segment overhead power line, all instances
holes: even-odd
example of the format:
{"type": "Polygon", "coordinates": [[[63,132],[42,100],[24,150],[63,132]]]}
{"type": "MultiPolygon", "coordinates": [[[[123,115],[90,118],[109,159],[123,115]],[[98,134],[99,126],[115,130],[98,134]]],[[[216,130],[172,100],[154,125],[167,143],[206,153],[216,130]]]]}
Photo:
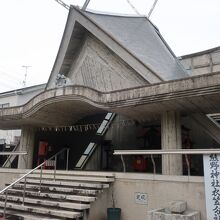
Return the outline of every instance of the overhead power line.
{"type": "Polygon", "coordinates": [[[19,85],[17,84],[13,84],[13,86],[10,82],[10,85],[7,80],[7,82],[3,81],[5,82],[1,81],[0,82],[1,87],[0,85],[2,91],[2,86],[5,88],[9,89],[13,89],[17,87],[19,87],[19,85]]]}
{"type": "Polygon", "coordinates": [[[140,14],[133,4],[129,1],[131,0],[126,0],[127,2],[135,12],[136,14],[140,15],[140,14]]]}
{"type": "Polygon", "coordinates": [[[148,16],[148,20],[149,19],[158,1],[159,0],[155,0],[152,6],[152,7],[149,12],[147,18],[148,16]]]}
{"type": "MultiPolygon", "coordinates": [[[[55,1],[68,10],[70,9],[70,6],[66,4],[66,3],[61,0],[55,0],[55,1]]],[[[86,0],[84,4],[83,5],[82,10],[86,10],[87,7],[90,2],[90,0],[86,0]]]]}
{"type": "Polygon", "coordinates": [[[68,10],[70,9],[70,6],[65,3],[61,0],[55,0],[55,1],[68,10]]]}
{"type": "Polygon", "coordinates": [[[22,80],[22,78],[19,78],[16,73],[12,73],[6,72],[0,69],[0,73],[1,77],[4,77],[8,79],[9,77],[11,81],[12,80],[16,81],[16,82],[20,80],[21,82],[22,80]]]}

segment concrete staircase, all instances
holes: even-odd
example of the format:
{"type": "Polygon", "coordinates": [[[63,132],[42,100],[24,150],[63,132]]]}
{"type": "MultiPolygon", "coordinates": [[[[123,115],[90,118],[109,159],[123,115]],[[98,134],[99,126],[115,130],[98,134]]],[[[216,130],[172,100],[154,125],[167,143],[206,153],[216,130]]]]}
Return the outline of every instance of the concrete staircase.
{"type": "MultiPolygon", "coordinates": [[[[47,170],[43,170],[41,185],[41,190],[39,193],[40,179],[40,174],[38,170],[28,176],[26,180],[26,188],[24,204],[23,203],[23,192],[25,180],[23,179],[18,183],[8,190],[6,209],[7,219],[25,219],[29,220],[50,219],[86,219],[86,214],[88,211],[92,202],[96,200],[97,194],[101,193],[105,189],[107,189],[114,180],[113,174],[101,172],[75,171],[57,171],[55,181],[54,178],[54,172],[47,170]]],[[[5,202],[5,195],[0,195],[0,213],[3,213],[5,202]]]]}

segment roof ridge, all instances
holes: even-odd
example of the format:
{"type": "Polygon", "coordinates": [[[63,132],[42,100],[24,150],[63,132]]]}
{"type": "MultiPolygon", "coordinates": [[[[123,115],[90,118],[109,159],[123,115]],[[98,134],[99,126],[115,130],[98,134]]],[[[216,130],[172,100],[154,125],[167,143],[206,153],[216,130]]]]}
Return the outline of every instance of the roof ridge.
{"type": "Polygon", "coordinates": [[[114,12],[102,11],[98,11],[91,9],[86,10],[82,10],[82,9],[74,5],[71,5],[71,7],[77,8],[83,12],[88,13],[99,15],[108,16],[118,17],[133,18],[148,18],[144,15],[128,14],[114,12]]]}

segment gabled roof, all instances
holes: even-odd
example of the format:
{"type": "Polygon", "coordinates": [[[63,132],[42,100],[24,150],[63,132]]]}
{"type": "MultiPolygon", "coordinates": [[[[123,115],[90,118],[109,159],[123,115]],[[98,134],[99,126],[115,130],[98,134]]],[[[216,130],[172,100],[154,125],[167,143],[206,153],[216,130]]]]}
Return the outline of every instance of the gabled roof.
{"type": "Polygon", "coordinates": [[[179,64],[174,54],[169,47],[160,34],[158,29],[145,17],[112,15],[104,14],[98,14],[90,12],[84,12],[87,16],[95,21],[101,28],[109,33],[119,42],[126,48],[130,51],[141,61],[158,75],[164,80],[169,80],[181,78],[185,77],[187,75],[181,64],[179,64]]]}
{"type": "Polygon", "coordinates": [[[112,15],[100,14],[83,11],[75,7],[71,6],[64,33],[59,50],[51,75],[48,82],[48,87],[50,87],[52,81],[54,81],[58,73],[67,74],[77,50],[79,50],[85,32],[89,32],[93,35],[136,71],[146,82],[153,83],[187,77],[188,75],[183,68],[175,56],[162,38],[155,26],[145,17],[118,16],[112,15]]]}

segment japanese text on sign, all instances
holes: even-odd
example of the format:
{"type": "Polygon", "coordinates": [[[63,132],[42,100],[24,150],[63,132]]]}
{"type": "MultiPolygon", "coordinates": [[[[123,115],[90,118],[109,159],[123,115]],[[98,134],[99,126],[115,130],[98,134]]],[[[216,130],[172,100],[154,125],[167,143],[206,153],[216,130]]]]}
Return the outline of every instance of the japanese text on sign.
{"type": "Polygon", "coordinates": [[[204,167],[205,187],[206,203],[207,219],[212,220],[220,220],[220,155],[212,154],[210,155],[204,155],[203,159],[204,161],[204,167]]]}

